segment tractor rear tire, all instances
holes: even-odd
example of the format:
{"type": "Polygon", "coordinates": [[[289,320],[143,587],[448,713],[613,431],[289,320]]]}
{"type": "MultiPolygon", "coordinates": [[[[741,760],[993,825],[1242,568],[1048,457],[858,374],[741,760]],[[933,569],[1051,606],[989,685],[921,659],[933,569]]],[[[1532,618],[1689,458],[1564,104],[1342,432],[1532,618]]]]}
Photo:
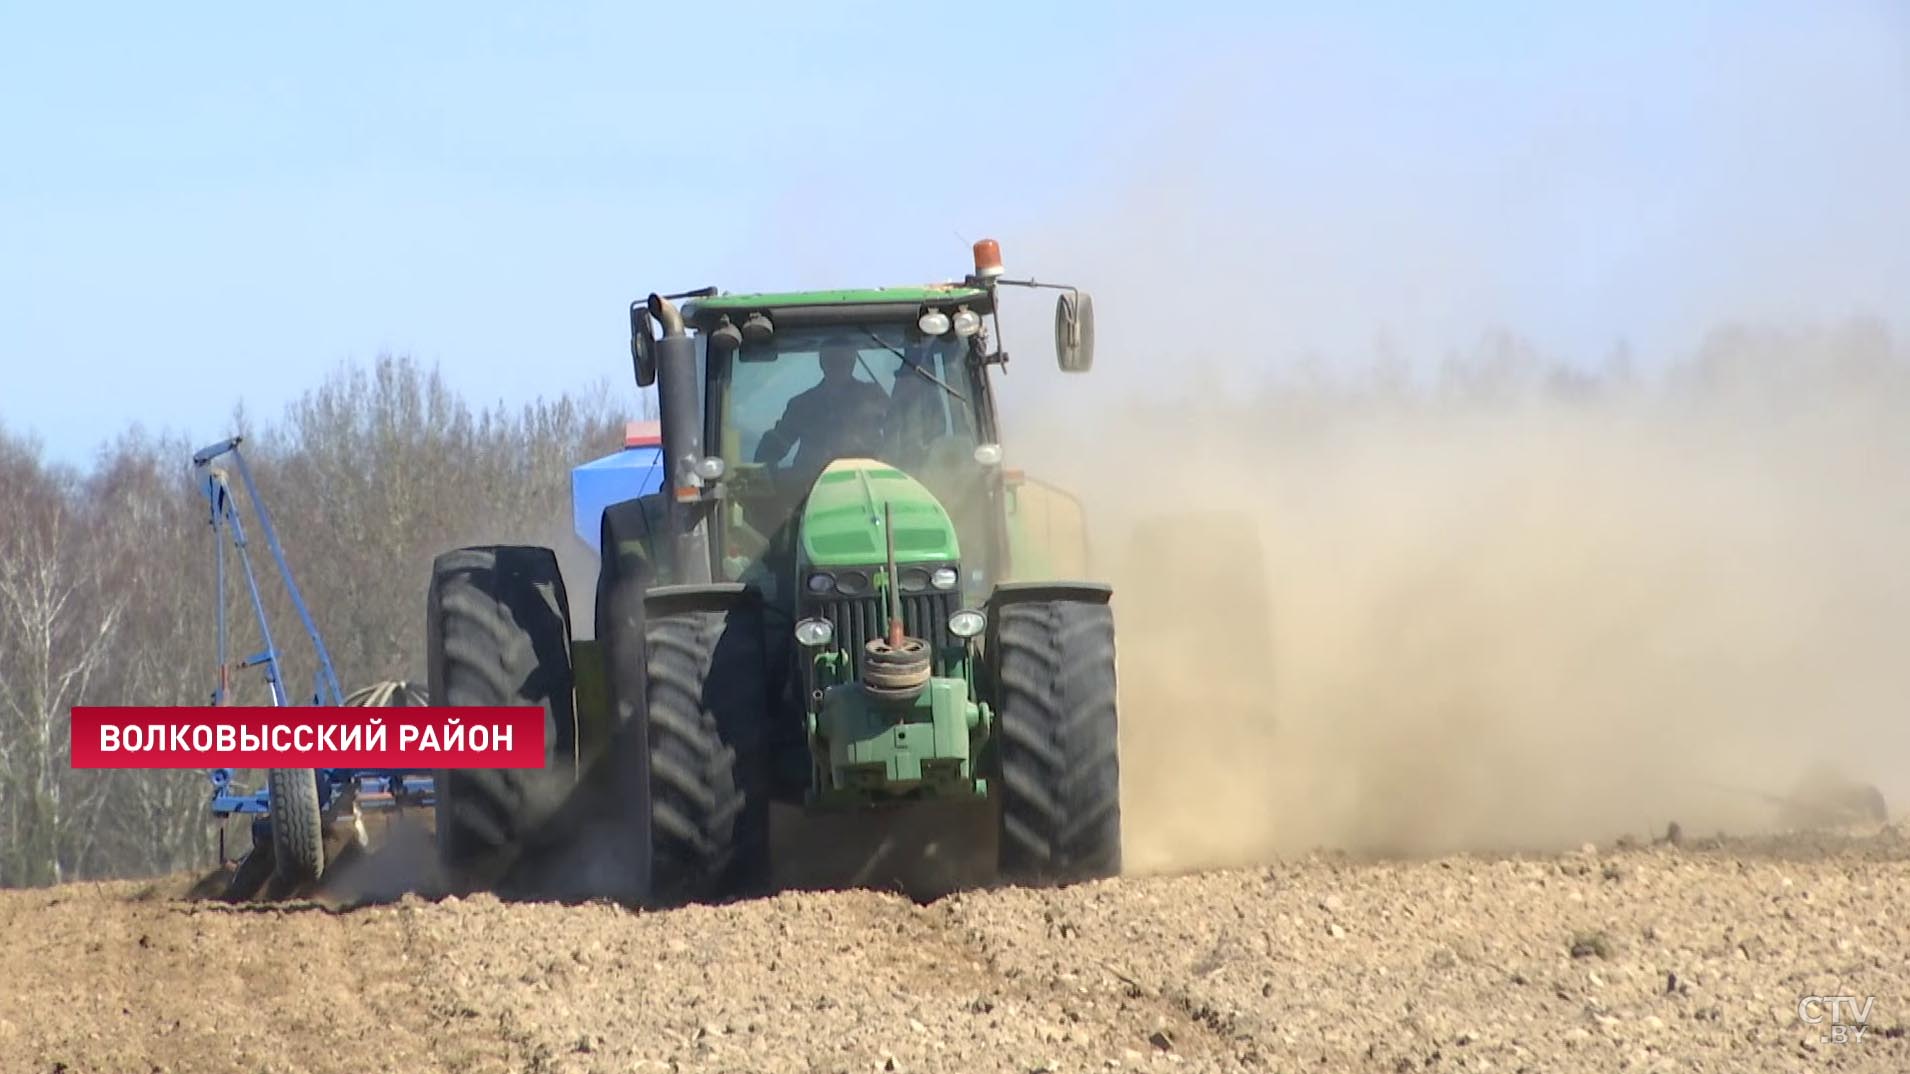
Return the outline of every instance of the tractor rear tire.
{"type": "Polygon", "coordinates": [[[1113,611],[1105,604],[1055,600],[1006,605],[999,614],[996,627],[999,703],[995,775],[1001,804],[997,868],[1001,880],[1021,884],[1064,884],[1118,875],[1121,868],[1120,784],[1113,611]]]}
{"type": "Polygon", "coordinates": [[[269,769],[267,778],[273,871],[272,887],[276,893],[286,894],[305,889],[319,880],[324,868],[324,828],[318,794],[317,771],[310,769],[269,769]]]}
{"type": "Polygon", "coordinates": [[[437,839],[440,861],[454,890],[498,886],[560,804],[574,776],[576,728],[567,594],[554,552],[542,547],[493,546],[466,548],[441,555],[435,560],[427,604],[428,693],[434,704],[446,706],[540,706],[546,717],[546,751],[543,769],[455,769],[438,771],[435,782],[437,839]]]}
{"type": "Polygon", "coordinates": [[[621,786],[637,811],[647,865],[647,901],[658,907],[717,901],[762,890],[769,883],[769,781],[765,661],[761,611],[753,607],[645,616],[640,578],[626,578],[612,599],[614,606],[603,619],[606,675],[618,725],[621,786]]]}

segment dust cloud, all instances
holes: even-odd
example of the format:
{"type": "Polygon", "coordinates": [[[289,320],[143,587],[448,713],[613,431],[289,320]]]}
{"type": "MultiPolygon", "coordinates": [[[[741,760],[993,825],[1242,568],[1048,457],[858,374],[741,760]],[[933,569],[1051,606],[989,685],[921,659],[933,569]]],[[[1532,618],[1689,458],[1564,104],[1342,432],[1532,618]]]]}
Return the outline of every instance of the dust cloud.
{"type": "Polygon", "coordinates": [[[1507,27],[1486,47],[1546,56],[1544,74],[1454,58],[1466,79],[1427,74],[1446,38],[1391,41],[1393,21],[1340,37],[1293,27],[1271,60],[1262,41],[1189,64],[1208,75],[1171,87],[1082,159],[1104,182],[1001,241],[1010,270],[1093,290],[1099,351],[1088,377],[1054,373],[1045,307],[1013,295],[1004,316],[1015,362],[1000,388],[1008,462],[1081,496],[1099,572],[1117,587],[1127,861],[1134,870],[1198,868],[1322,846],[1389,853],[1560,847],[1627,834],[1744,832],[1777,822],[1780,796],[1821,765],[1878,785],[1897,816],[1910,792],[1910,570],[1910,349],[1905,348],[1910,214],[1874,180],[1910,176],[1900,56],[1877,49],[1872,15],[1825,18],[1811,37],[1756,19],[1732,19],[1704,37],[1664,25],[1649,50],[1618,48],[1615,25],[1547,39],[1507,27]]]}
{"type": "Polygon", "coordinates": [[[1097,569],[1117,586],[1128,867],[1141,871],[1222,865],[1319,846],[1398,853],[1558,846],[1662,831],[1674,819],[1689,833],[1756,830],[1776,815],[1768,797],[1825,763],[1882,788],[1894,812],[1910,785],[1910,660],[1910,480],[1910,356],[1877,324],[1856,323],[1819,331],[1721,331],[1696,356],[1641,375],[1620,364],[1590,374],[1497,356],[1430,376],[1277,377],[1251,391],[1205,392],[1197,374],[1179,397],[1138,393],[1123,407],[1084,409],[1015,431],[1017,461],[1081,496],[1096,543],[1097,569]],[[1136,535],[1153,518],[1153,544],[1136,535]]]}

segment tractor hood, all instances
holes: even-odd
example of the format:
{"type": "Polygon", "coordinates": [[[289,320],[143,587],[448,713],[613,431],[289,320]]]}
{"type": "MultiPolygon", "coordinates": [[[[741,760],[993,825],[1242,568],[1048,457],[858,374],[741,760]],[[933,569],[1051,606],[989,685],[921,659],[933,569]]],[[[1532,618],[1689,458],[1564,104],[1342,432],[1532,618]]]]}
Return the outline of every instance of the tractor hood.
{"type": "Polygon", "coordinates": [[[845,459],[832,462],[815,482],[804,509],[801,527],[801,552],[807,563],[818,566],[867,566],[883,562],[886,552],[882,527],[885,503],[892,512],[897,562],[954,562],[960,557],[955,528],[946,510],[922,484],[893,466],[873,459],[845,459]]]}

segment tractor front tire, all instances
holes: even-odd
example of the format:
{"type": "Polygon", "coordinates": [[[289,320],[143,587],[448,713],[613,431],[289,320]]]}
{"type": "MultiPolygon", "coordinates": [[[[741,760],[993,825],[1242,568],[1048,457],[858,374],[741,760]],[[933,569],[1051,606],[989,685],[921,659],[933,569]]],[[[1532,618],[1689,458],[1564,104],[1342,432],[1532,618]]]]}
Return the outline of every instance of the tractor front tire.
{"type": "Polygon", "coordinates": [[[501,886],[518,859],[526,854],[543,824],[557,811],[574,776],[576,729],[567,595],[554,552],[540,547],[494,546],[461,549],[436,558],[427,603],[427,658],[429,699],[442,706],[539,706],[546,717],[546,762],[542,769],[455,769],[438,771],[435,782],[437,839],[440,861],[454,890],[501,886]]]}
{"type": "Polygon", "coordinates": [[[1003,881],[1030,885],[1071,883],[1117,875],[1121,868],[1120,785],[1113,612],[1106,604],[1061,600],[1008,604],[999,612],[996,634],[999,702],[995,773],[1000,801],[998,872],[1003,881]]]}
{"type": "Polygon", "coordinates": [[[616,717],[622,787],[637,812],[647,855],[647,901],[658,907],[716,901],[761,890],[769,881],[769,779],[764,650],[761,613],[753,607],[645,616],[640,581],[628,577],[612,597],[613,607],[603,620],[607,679],[616,717]]]}

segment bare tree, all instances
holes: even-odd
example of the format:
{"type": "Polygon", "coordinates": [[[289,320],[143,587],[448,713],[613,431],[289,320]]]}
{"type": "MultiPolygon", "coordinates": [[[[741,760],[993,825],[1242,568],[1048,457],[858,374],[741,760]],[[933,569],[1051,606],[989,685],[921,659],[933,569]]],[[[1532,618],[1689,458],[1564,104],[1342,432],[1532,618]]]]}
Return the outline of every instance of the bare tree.
{"type": "MultiPolygon", "coordinates": [[[[198,704],[207,701],[212,681],[210,546],[206,507],[192,480],[188,458],[192,446],[179,437],[153,437],[135,429],[101,453],[82,491],[82,516],[94,545],[103,588],[123,598],[120,626],[104,670],[91,682],[91,700],[115,704],[198,704]]],[[[209,785],[201,772],[172,770],[131,770],[103,773],[109,785],[105,807],[111,821],[96,826],[98,865],[103,871],[161,872],[204,863],[211,847],[202,811],[209,785]]]]}
{"type": "Polygon", "coordinates": [[[124,598],[102,587],[82,528],[77,526],[58,472],[40,466],[37,453],[9,443],[0,484],[0,495],[15,506],[10,525],[0,532],[0,729],[0,779],[4,779],[9,838],[0,849],[0,877],[13,884],[58,883],[67,877],[69,864],[84,854],[103,789],[101,781],[81,778],[70,766],[70,707],[82,701],[106,660],[124,608],[124,598]]]}

